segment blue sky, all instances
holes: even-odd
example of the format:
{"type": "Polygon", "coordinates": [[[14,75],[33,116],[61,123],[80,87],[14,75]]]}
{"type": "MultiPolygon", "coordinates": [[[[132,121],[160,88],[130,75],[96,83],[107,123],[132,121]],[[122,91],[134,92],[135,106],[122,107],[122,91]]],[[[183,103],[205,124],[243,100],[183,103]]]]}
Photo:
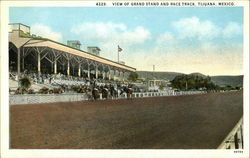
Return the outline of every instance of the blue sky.
{"type": "Polygon", "coordinates": [[[51,38],[57,41],[64,43],[68,40],[80,40],[82,44],[82,49],[85,50],[87,46],[98,46],[102,49],[101,56],[117,61],[117,45],[123,48],[121,54],[121,59],[127,64],[135,67],[139,70],[152,70],[152,65],[156,65],[156,71],[172,71],[188,73],[199,72],[209,75],[238,75],[243,73],[242,65],[243,51],[243,7],[142,7],[106,7],[102,8],[94,7],[11,7],[10,12],[9,23],[22,23],[31,27],[32,33],[45,37],[51,38]]]}

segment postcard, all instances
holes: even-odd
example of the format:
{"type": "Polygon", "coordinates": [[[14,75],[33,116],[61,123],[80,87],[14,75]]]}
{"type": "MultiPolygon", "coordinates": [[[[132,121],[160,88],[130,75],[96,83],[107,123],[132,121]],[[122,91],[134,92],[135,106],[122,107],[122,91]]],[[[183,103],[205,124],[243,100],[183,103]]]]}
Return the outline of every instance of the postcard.
{"type": "Polygon", "coordinates": [[[52,157],[195,157],[236,157],[247,158],[249,154],[249,1],[163,1],[5,1],[1,2],[1,137],[1,157],[5,158],[14,157],[52,157]]]}

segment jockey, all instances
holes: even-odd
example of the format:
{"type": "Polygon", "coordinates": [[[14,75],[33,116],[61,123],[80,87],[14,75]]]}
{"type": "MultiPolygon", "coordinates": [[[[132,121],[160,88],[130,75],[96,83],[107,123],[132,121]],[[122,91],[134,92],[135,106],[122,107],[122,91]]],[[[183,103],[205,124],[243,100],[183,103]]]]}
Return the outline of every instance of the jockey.
{"type": "Polygon", "coordinates": [[[117,84],[114,84],[114,89],[117,90],[117,84]]]}
{"type": "Polygon", "coordinates": [[[124,86],[123,89],[124,92],[127,92],[128,87],[124,86]]]}
{"type": "Polygon", "coordinates": [[[104,88],[107,88],[108,89],[107,83],[106,85],[105,83],[104,88]]]}

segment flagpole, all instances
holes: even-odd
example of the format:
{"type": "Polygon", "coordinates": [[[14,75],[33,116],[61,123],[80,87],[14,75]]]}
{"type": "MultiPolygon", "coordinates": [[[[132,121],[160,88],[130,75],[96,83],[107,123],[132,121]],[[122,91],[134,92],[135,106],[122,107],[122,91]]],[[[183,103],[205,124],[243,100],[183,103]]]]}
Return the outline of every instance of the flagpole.
{"type": "Polygon", "coordinates": [[[119,52],[123,51],[121,50],[123,49],[119,47],[119,44],[118,47],[118,64],[119,62],[119,52]]]}
{"type": "Polygon", "coordinates": [[[119,62],[119,49],[118,51],[118,64],[119,62]]]}

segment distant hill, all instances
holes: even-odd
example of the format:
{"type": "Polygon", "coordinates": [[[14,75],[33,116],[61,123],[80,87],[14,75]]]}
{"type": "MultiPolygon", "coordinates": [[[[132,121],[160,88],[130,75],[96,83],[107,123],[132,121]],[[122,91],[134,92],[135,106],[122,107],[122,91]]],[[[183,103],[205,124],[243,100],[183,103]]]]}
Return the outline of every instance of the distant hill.
{"type": "MultiPolygon", "coordinates": [[[[184,73],[172,72],[161,72],[143,71],[137,71],[137,73],[139,76],[139,78],[152,79],[158,79],[169,80],[173,80],[176,76],[181,75],[185,75],[184,73]]],[[[210,76],[212,81],[216,84],[220,86],[224,86],[229,85],[236,87],[234,86],[243,86],[243,75],[239,75],[241,76],[210,76]]],[[[191,75],[195,75],[203,77],[207,77],[208,76],[197,72],[194,73],[189,74],[191,75]]]]}
{"type": "Polygon", "coordinates": [[[208,76],[205,75],[197,72],[195,73],[190,73],[189,75],[199,76],[204,78],[208,76]]]}
{"type": "Polygon", "coordinates": [[[160,72],[144,71],[139,71],[135,72],[139,75],[139,78],[152,79],[159,79],[168,80],[172,80],[176,77],[175,76],[181,75],[184,73],[170,72],[160,72]]]}
{"type": "Polygon", "coordinates": [[[212,76],[211,79],[215,84],[222,86],[230,85],[235,87],[238,86],[240,87],[243,86],[243,75],[239,75],[241,76],[212,76]]]}

